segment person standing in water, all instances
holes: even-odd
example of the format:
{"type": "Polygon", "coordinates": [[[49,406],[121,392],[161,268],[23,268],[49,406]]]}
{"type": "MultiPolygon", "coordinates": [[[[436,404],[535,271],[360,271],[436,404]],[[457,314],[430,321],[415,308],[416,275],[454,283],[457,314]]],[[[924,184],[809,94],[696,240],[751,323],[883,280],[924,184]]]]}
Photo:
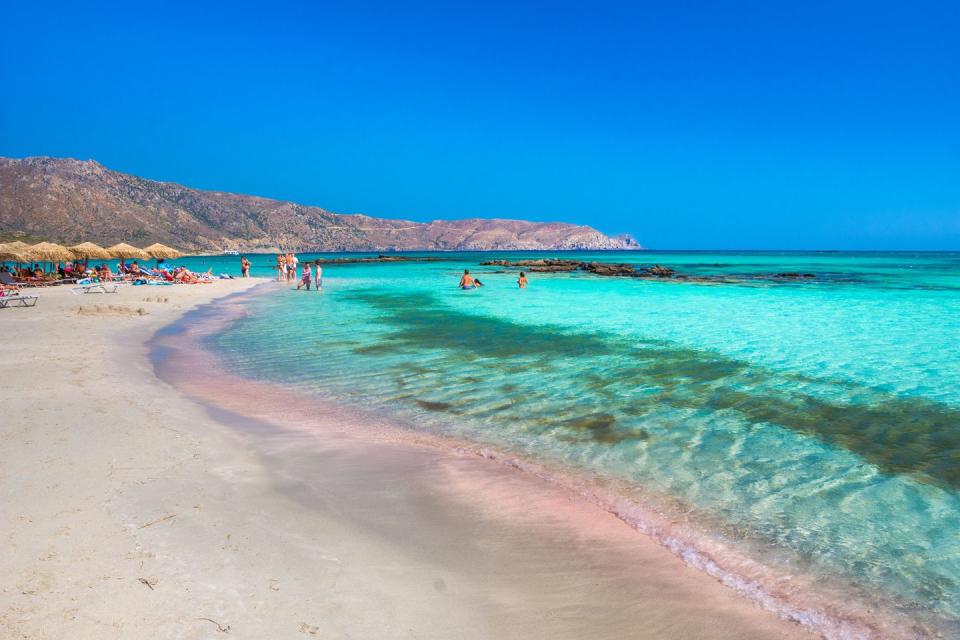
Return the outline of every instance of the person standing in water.
{"type": "Polygon", "coordinates": [[[303,267],[301,281],[298,283],[297,288],[298,292],[304,284],[309,292],[311,285],[312,277],[311,270],[311,266],[310,262],[305,262],[303,267]]]}
{"type": "Polygon", "coordinates": [[[524,272],[520,272],[517,282],[520,289],[526,288],[528,281],[526,277],[524,272]]]}
{"type": "Polygon", "coordinates": [[[314,262],[314,269],[316,290],[319,291],[322,287],[322,268],[320,259],[316,259],[314,262]]]}
{"type": "Polygon", "coordinates": [[[470,274],[468,269],[465,269],[463,275],[460,280],[459,287],[462,289],[472,289],[474,286],[474,279],[470,274]]]}
{"type": "Polygon", "coordinates": [[[282,254],[278,254],[277,259],[277,263],[278,281],[283,281],[286,277],[286,262],[282,254]]]}
{"type": "Polygon", "coordinates": [[[243,278],[249,278],[249,271],[251,263],[245,256],[241,258],[241,270],[243,278]]]}

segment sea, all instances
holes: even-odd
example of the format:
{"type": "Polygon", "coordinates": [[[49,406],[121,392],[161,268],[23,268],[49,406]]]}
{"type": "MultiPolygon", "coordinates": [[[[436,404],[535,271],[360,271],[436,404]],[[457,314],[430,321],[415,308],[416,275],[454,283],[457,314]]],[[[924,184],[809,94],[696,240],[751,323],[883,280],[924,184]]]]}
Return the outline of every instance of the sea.
{"type": "MultiPolygon", "coordinates": [[[[269,284],[245,302],[246,312],[205,342],[237,375],[277,384],[311,397],[377,411],[414,430],[486,446],[615,488],[637,511],[606,505],[685,559],[769,607],[776,605],[814,627],[840,610],[790,605],[790,583],[832,594],[870,614],[895,616],[919,636],[960,637],[960,252],[637,252],[447,252],[398,255],[432,258],[424,261],[324,265],[323,291],[296,291],[286,283],[269,284]],[[660,263],[690,278],[683,281],[596,276],[587,272],[528,273],[529,287],[517,288],[518,268],[480,264],[492,260],[526,260],[550,257],[649,266],[660,263]],[[486,285],[466,292],[456,286],[466,268],[486,285]],[[642,510],[658,514],[657,526],[643,524],[642,510]],[[739,558],[725,563],[720,548],[739,558]]],[[[179,259],[190,268],[239,275],[238,256],[179,259]]],[[[252,255],[252,275],[276,279],[274,255],[252,255]]],[[[350,255],[300,254],[301,259],[350,255]]]]}

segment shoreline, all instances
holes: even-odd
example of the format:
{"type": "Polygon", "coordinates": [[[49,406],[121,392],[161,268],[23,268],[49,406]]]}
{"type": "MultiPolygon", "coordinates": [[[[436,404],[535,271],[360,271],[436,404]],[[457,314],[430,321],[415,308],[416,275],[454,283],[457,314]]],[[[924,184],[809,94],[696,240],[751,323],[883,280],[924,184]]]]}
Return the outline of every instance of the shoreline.
{"type": "MultiPolygon", "coordinates": [[[[750,603],[705,574],[691,571],[676,557],[605,511],[531,476],[476,457],[393,442],[361,443],[334,423],[325,431],[300,431],[199,405],[156,377],[147,343],[196,307],[269,281],[257,279],[153,290],[126,287],[116,296],[73,296],[68,290],[42,292],[37,309],[4,310],[3,322],[19,337],[5,353],[13,375],[5,399],[4,449],[0,455],[0,488],[9,553],[0,559],[0,571],[9,578],[0,595],[0,629],[10,638],[200,638],[227,628],[234,638],[371,637],[557,638],[603,637],[804,638],[811,634],[750,603]]],[[[194,381],[204,391],[223,391],[211,374],[194,381]]]]}
{"type": "Polygon", "coordinates": [[[174,385],[191,379],[192,372],[218,370],[219,388],[196,393],[181,391],[213,409],[252,416],[270,429],[313,432],[354,441],[364,446],[386,443],[478,460],[494,474],[501,470],[520,474],[532,482],[528,489],[530,493],[558,492],[593,509],[596,516],[611,516],[629,527],[635,536],[678,559],[708,580],[718,582],[746,601],[825,638],[894,638],[937,637],[935,632],[888,614],[895,606],[894,602],[868,604],[850,597],[853,588],[838,582],[826,583],[793,567],[764,565],[743,551],[700,532],[704,528],[686,520],[664,496],[645,495],[639,499],[633,487],[509,451],[493,445],[424,431],[363,408],[308,397],[269,382],[242,378],[226,371],[226,365],[202,344],[204,338],[228,329],[230,323],[246,312],[243,306],[247,294],[238,294],[234,308],[229,304],[196,310],[186,340],[190,347],[181,347],[177,364],[159,376],[174,385]]]}

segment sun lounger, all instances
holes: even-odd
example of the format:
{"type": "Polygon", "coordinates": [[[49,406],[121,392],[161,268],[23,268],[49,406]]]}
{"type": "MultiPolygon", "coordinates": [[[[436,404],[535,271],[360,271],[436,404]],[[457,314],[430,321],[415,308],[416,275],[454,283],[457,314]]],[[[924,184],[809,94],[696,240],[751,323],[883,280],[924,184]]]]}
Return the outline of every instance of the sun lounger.
{"type": "Polygon", "coordinates": [[[75,282],[75,279],[59,279],[33,278],[28,279],[15,280],[11,283],[19,287],[42,287],[55,286],[75,282]]]}
{"type": "Polygon", "coordinates": [[[5,308],[13,306],[25,306],[23,307],[35,306],[40,296],[32,295],[8,295],[6,296],[0,296],[0,308],[5,308]]]}
{"type": "Polygon", "coordinates": [[[118,291],[119,285],[115,283],[90,283],[77,286],[72,288],[72,293],[79,295],[79,294],[100,293],[115,293],[118,291]]]}

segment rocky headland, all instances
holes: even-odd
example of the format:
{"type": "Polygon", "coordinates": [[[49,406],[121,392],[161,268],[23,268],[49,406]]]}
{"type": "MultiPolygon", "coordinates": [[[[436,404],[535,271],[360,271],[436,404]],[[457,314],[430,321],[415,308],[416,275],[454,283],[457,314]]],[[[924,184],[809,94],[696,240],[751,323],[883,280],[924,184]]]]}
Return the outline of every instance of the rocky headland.
{"type": "Polygon", "coordinates": [[[248,252],[302,251],[595,250],[625,250],[642,248],[629,236],[610,237],[588,226],[556,222],[543,223],[518,220],[477,218],[420,222],[335,213],[318,207],[261,197],[195,189],[171,182],[159,182],[111,170],[92,160],[35,157],[22,159],[0,158],[0,236],[44,239],[70,245],[89,240],[107,246],[121,241],[144,246],[156,241],[192,252],[219,252],[226,249],[248,252]]]}

